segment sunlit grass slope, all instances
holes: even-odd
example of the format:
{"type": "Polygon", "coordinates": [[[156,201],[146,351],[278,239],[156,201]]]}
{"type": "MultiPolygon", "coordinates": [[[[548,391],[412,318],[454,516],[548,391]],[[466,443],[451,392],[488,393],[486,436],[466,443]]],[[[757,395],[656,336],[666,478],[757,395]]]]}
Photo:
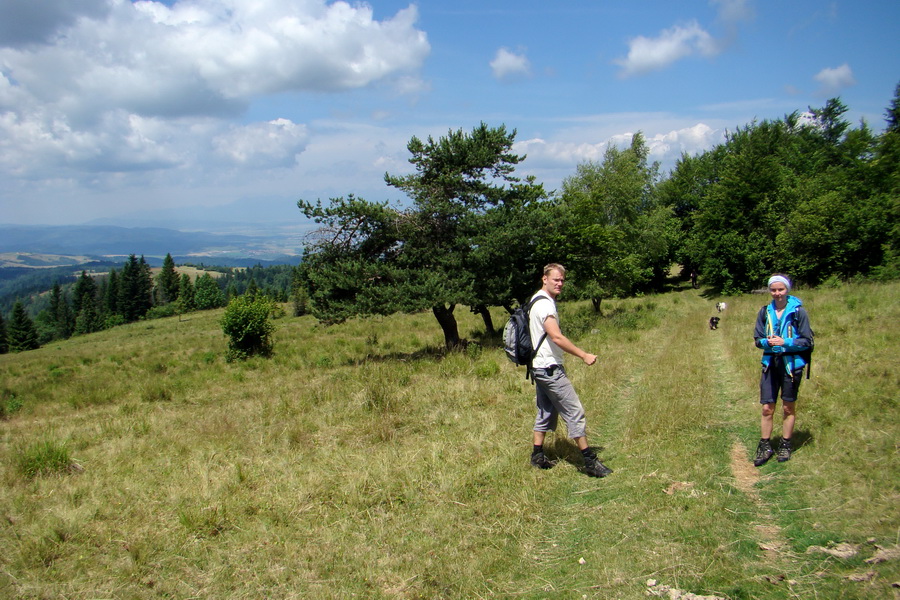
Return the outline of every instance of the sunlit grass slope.
{"type": "Polygon", "coordinates": [[[794,460],[746,469],[758,437],[758,355],[750,338],[757,309],[768,299],[763,294],[731,298],[716,332],[706,326],[717,299],[691,289],[603,304],[601,316],[582,303],[561,304],[563,330],[601,359],[591,368],[570,359],[568,369],[588,412],[590,439],[615,474],[599,481],[580,474],[578,453],[562,432],[548,438],[548,449],[561,463],[549,472],[528,467],[534,390],[468,309],[457,309],[463,336],[479,342],[458,353],[442,353],[440,331],[429,313],[357,320],[325,329],[308,317],[278,319],[274,357],[227,364],[219,311],[137,323],[0,358],[0,508],[0,598],[642,598],[665,587],[722,598],[887,598],[900,577],[900,559],[869,560],[896,550],[900,528],[898,372],[900,284],[800,291],[818,338],[811,379],[802,383],[794,460]]]}

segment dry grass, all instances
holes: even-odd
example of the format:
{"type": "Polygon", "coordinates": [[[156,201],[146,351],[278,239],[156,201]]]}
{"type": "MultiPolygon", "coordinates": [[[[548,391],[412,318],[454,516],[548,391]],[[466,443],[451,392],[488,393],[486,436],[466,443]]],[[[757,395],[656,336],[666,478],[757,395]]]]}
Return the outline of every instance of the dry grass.
{"type": "MultiPolygon", "coordinates": [[[[547,441],[562,462],[551,472],[528,468],[533,389],[491,341],[448,356],[440,350],[442,336],[429,313],[360,320],[325,329],[307,317],[278,320],[274,358],[228,364],[217,311],[124,326],[17,355],[0,356],[1,395],[18,408],[0,425],[0,596],[20,598],[313,598],[644,597],[648,577],[687,591],[733,598],[833,597],[883,598],[900,575],[897,562],[865,564],[875,547],[898,543],[896,364],[899,284],[803,292],[819,340],[811,380],[803,385],[798,425],[805,438],[791,462],[764,466],[753,495],[743,492],[730,465],[735,441],[751,451],[758,436],[758,356],[749,337],[762,296],[732,298],[717,332],[705,326],[715,301],[693,290],[606,304],[600,319],[581,304],[564,304],[562,323],[578,333],[578,343],[602,357],[591,369],[570,360],[569,370],[588,412],[589,435],[615,473],[602,481],[579,474],[577,453],[561,432],[547,441]],[[79,467],[25,477],[16,467],[24,449],[39,442],[66,449],[79,467]],[[807,547],[830,541],[859,544],[858,558],[842,559],[804,553],[807,547]],[[761,525],[777,527],[788,547],[767,554],[761,525]],[[873,571],[871,581],[848,584],[847,575],[873,571]]],[[[471,339],[480,337],[480,321],[460,308],[461,332],[471,339]]]]}

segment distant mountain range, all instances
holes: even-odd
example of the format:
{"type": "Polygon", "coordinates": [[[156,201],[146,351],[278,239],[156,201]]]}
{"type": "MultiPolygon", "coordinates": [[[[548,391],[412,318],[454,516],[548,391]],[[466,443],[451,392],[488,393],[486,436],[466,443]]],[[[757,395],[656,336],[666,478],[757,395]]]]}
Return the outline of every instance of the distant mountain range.
{"type": "MultiPolygon", "coordinates": [[[[43,255],[36,260],[25,257],[15,261],[15,266],[50,266],[45,255],[60,255],[59,264],[77,263],[81,260],[112,260],[132,254],[144,256],[151,265],[169,253],[178,264],[188,262],[224,266],[251,266],[255,264],[298,264],[302,251],[303,237],[308,228],[300,225],[247,228],[244,233],[213,233],[201,231],[181,231],[157,227],[125,227],[105,225],[47,226],[0,225],[0,254],[43,255]]],[[[7,261],[6,266],[14,266],[7,261]]]]}

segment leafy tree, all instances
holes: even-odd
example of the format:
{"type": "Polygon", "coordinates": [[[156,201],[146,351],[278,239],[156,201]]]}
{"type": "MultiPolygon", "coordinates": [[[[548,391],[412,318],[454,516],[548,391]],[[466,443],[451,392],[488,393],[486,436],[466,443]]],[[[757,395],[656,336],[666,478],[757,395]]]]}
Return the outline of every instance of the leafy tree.
{"type": "Polygon", "coordinates": [[[194,285],[194,305],[197,310],[204,310],[219,308],[225,304],[225,298],[216,280],[207,272],[197,279],[194,285]]]}
{"type": "Polygon", "coordinates": [[[271,315],[275,308],[275,303],[269,298],[260,294],[246,294],[234,298],[229,302],[222,318],[223,333],[229,338],[227,358],[229,362],[236,359],[245,359],[253,355],[271,356],[274,344],[272,336],[275,328],[271,320],[271,315]]]}
{"type": "Polygon", "coordinates": [[[873,163],[873,178],[877,185],[876,190],[877,200],[885,207],[887,234],[881,245],[883,256],[882,263],[873,270],[873,276],[880,279],[891,279],[900,277],[900,83],[895,88],[895,95],[886,112],[886,129],[878,142],[873,163]]]}
{"type": "Polygon", "coordinates": [[[750,290],[773,271],[788,271],[801,282],[815,284],[833,276],[844,278],[875,273],[880,268],[879,276],[890,276],[896,263],[898,200],[897,152],[892,145],[891,124],[900,101],[897,97],[888,114],[888,129],[879,139],[864,123],[852,130],[843,117],[847,109],[839,99],[830,99],[823,108],[810,108],[811,120],[793,112],[782,120],[757,122],[728,135],[724,144],[694,159],[681,159],[669,180],[659,187],[667,205],[675,207],[682,224],[678,256],[686,263],[699,267],[705,282],[726,293],[750,290]]]}
{"type": "Polygon", "coordinates": [[[515,167],[525,158],[511,153],[516,131],[508,132],[504,125],[493,129],[483,123],[469,134],[458,129],[437,140],[413,137],[407,146],[415,173],[403,176],[384,175],[387,184],[406,193],[413,205],[403,210],[385,203],[373,203],[353,197],[333,199],[328,207],[301,201],[297,203],[306,216],[322,225],[313,244],[306,248],[302,268],[313,314],[322,321],[335,322],[355,315],[384,314],[430,309],[441,327],[447,348],[461,344],[454,309],[459,304],[483,308],[489,305],[510,305],[523,289],[532,285],[537,267],[532,265],[538,229],[532,221],[542,213],[531,207],[547,195],[531,176],[523,180],[514,176],[515,167]]]}
{"type": "Polygon", "coordinates": [[[682,266],[685,273],[697,276],[701,266],[695,261],[699,253],[691,242],[697,213],[704,203],[713,185],[717,182],[725,154],[725,145],[720,145],[712,150],[692,157],[684,153],[668,177],[657,186],[660,203],[670,208],[679,225],[679,230],[675,233],[674,248],[674,259],[682,266]]]}
{"type": "Polygon", "coordinates": [[[170,253],[167,253],[161,269],[156,278],[156,292],[157,304],[166,304],[170,302],[174,302],[178,297],[179,285],[179,278],[175,269],[175,265],[170,253]]]}
{"type": "Polygon", "coordinates": [[[35,349],[39,347],[38,336],[34,323],[25,310],[24,306],[21,301],[17,301],[14,306],[7,330],[7,338],[9,351],[14,352],[18,352],[35,349]]]}
{"type": "Polygon", "coordinates": [[[669,207],[660,204],[656,196],[657,165],[647,163],[648,149],[641,134],[634,135],[630,147],[624,150],[611,146],[606,151],[602,163],[589,162],[578,165],[576,174],[564,180],[561,197],[566,224],[557,243],[565,249],[565,260],[573,273],[573,283],[583,296],[591,298],[595,309],[599,309],[602,298],[626,296],[659,284],[668,270],[677,236],[677,224],[669,207]]]}

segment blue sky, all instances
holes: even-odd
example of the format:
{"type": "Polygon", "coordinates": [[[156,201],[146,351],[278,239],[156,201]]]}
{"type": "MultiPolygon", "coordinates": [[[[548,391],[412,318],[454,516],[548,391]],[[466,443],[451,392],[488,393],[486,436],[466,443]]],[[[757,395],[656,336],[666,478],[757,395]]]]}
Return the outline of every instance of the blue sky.
{"type": "Polygon", "coordinates": [[[726,130],[823,105],[830,97],[840,97],[854,126],[864,118],[875,131],[883,130],[885,111],[900,80],[900,2],[892,1],[631,0],[514,1],[475,0],[349,3],[314,0],[188,0],[162,2],[115,0],[0,1],[0,224],[77,224],[104,218],[123,224],[196,228],[214,222],[303,224],[295,202],[355,194],[371,200],[403,200],[382,176],[409,172],[407,143],[411,137],[444,136],[451,128],[468,130],[482,122],[517,129],[517,152],[528,155],[518,174],[532,174],[552,191],[582,162],[601,159],[608,144],[627,144],[633,132],[642,131],[665,174],[683,152],[694,155],[722,141],[726,130]]]}

